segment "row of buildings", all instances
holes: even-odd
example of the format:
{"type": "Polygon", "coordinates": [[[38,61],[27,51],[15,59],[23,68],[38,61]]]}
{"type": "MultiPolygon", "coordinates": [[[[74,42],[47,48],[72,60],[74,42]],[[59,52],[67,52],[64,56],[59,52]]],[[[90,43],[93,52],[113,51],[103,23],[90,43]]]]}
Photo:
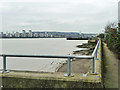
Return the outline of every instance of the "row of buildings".
{"type": "Polygon", "coordinates": [[[20,32],[11,32],[13,33],[7,32],[1,32],[0,35],[1,38],[78,38],[83,37],[81,38],[92,37],[96,37],[96,34],[91,33],[87,34],[85,33],[71,32],[34,32],[31,30],[28,31],[22,30],[21,34],[20,32]]]}

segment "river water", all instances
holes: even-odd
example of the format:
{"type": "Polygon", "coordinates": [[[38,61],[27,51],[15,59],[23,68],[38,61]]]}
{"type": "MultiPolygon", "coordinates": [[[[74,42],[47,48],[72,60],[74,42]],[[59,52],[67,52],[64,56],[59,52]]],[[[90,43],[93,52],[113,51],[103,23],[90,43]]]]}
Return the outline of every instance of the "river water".
{"type": "MultiPolygon", "coordinates": [[[[38,39],[4,39],[0,40],[0,54],[13,54],[32,55],[72,55],[73,51],[77,50],[77,49],[81,50],[75,46],[80,45],[83,43],[87,43],[89,41],[85,40],[67,40],[64,38],[40,38],[38,39]]],[[[36,71],[51,72],[55,72],[57,67],[58,67],[67,61],[65,60],[67,59],[55,59],[37,58],[26,58],[19,57],[15,58],[7,58],[7,69],[10,70],[21,70],[36,71]]],[[[2,68],[2,58],[0,58],[0,68],[2,68]]]]}

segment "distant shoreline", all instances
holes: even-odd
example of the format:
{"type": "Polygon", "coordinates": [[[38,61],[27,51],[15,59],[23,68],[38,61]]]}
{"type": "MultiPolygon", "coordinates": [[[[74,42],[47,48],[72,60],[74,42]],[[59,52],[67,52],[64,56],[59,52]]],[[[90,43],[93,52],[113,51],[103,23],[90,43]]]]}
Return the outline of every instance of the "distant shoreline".
{"type": "Polygon", "coordinates": [[[62,38],[63,40],[63,38],[67,40],[88,40],[88,38],[70,38],[58,37],[3,37],[5,38],[0,38],[1,39],[34,39],[38,38],[36,39],[41,38],[39,39],[46,38],[54,38],[52,39],[57,38],[62,38]]]}
{"type": "MultiPolygon", "coordinates": [[[[6,37],[4,38],[0,38],[1,39],[19,39],[32,38],[54,38],[52,37],[6,37]]],[[[60,37],[53,37],[56,38],[62,38],[60,37]]]]}

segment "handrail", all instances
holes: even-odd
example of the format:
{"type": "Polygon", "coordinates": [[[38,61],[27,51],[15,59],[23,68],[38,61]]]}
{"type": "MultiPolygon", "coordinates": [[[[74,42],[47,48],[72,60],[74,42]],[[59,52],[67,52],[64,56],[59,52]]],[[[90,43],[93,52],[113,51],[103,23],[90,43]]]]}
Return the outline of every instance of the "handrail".
{"type": "Polygon", "coordinates": [[[100,37],[99,39],[94,50],[92,54],[93,58],[92,61],[92,73],[95,73],[95,60],[99,60],[97,58],[97,54],[100,43],[100,39],[101,41],[100,37]]]}
{"type": "Polygon", "coordinates": [[[51,55],[19,55],[5,54],[1,54],[0,56],[4,57],[3,58],[3,73],[7,73],[6,64],[6,57],[25,57],[38,58],[63,58],[68,59],[67,64],[68,66],[67,71],[67,75],[65,76],[69,76],[71,73],[71,68],[70,63],[71,65],[71,59],[92,59],[92,73],[95,73],[95,58],[97,61],[97,53],[99,46],[100,42],[100,38],[99,41],[98,41],[96,46],[92,54],[92,56],[85,56],[87,55],[81,56],[73,56],[69,55],[65,56],[51,55]]]}
{"type": "Polygon", "coordinates": [[[74,59],[72,58],[81,59],[92,59],[94,57],[92,56],[85,56],[87,55],[81,56],[72,56],[70,55],[66,56],[52,55],[17,55],[7,54],[4,54],[0,55],[0,56],[13,57],[25,57],[38,58],[69,58],[74,59]]]}
{"type": "Polygon", "coordinates": [[[92,54],[92,56],[94,56],[98,49],[100,41],[100,38],[99,41],[98,41],[96,46],[92,54]]]}

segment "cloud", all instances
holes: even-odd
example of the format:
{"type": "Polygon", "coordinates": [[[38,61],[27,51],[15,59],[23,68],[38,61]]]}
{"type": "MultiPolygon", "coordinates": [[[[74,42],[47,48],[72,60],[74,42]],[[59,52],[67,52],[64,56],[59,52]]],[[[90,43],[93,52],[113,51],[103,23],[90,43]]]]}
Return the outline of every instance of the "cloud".
{"type": "Polygon", "coordinates": [[[78,31],[93,32],[97,32],[101,30],[105,24],[109,21],[116,21],[117,19],[117,5],[118,0],[38,0],[29,0],[29,4],[27,1],[28,0],[15,0],[17,1],[11,0],[5,0],[3,1],[2,2],[3,6],[2,9],[3,23],[3,27],[4,31],[7,30],[13,30],[18,31],[16,30],[24,28],[26,29],[30,28],[34,30],[35,29],[40,30],[46,30],[50,29],[51,30],[53,29],[57,31],[63,30],[61,31],[78,31]]]}
{"type": "Polygon", "coordinates": [[[118,13],[118,19],[120,24],[120,2],[119,0],[119,4],[118,8],[119,6],[118,13]]]}

